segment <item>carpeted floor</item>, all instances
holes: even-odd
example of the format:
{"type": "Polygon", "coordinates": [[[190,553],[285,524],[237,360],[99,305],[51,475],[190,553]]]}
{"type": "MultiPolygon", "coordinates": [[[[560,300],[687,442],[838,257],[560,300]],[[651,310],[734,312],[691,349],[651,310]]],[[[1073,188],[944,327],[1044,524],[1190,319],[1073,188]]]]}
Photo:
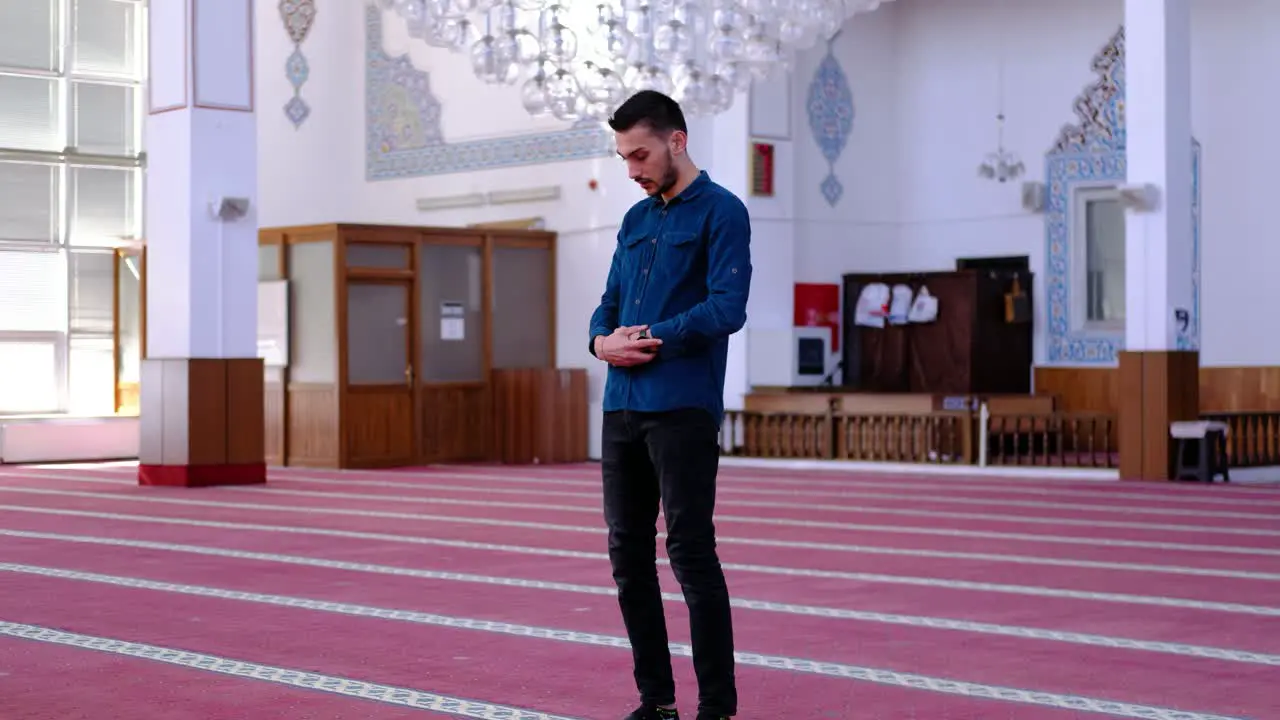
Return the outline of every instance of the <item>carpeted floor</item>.
{"type": "MultiPolygon", "coordinates": [[[[468,718],[619,720],[634,704],[629,654],[616,607],[605,548],[597,466],[529,467],[464,466],[376,472],[275,469],[268,487],[189,490],[136,487],[133,467],[105,466],[0,467],[0,720],[144,719],[149,720],[468,718]]],[[[1280,719],[1280,489],[982,477],[920,476],[729,467],[722,469],[718,530],[735,609],[743,720],[1007,720],[1123,717],[1157,720],[1280,719]]],[[[682,707],[691,720],[696,703],[685,610],[669,567],[661,568],[682,707]]]]}

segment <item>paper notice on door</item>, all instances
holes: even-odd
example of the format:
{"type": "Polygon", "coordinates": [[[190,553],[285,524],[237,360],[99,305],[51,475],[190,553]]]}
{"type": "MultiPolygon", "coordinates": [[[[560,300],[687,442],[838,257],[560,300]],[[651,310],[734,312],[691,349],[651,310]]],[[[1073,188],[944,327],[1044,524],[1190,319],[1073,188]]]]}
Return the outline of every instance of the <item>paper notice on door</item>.
{"type": "Polygon", "coordinates": [[[445,301],[440,304],[441,326],[440,334],[443,341],[461,341],[465,339],[465,305],[461,302],[445,301]]]}
{"type": "Polygon", "coordinates": [[[441,339],[445,341],[460,341],[465,339],[465,319],[456,317],[445,317],[441,319],[441,339]]]}

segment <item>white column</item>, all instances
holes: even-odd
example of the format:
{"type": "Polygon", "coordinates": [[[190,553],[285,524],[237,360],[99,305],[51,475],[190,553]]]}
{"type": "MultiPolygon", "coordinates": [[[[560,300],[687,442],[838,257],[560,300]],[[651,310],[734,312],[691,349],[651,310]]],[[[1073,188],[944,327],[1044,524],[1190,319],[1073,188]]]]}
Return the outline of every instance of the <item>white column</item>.
{"type": "Polygon", "coordinates": [[[253,35],[253,0],[152,0],[150,7],[150,108],[145,137],[148,160],[145,203],[148,275],[147,352],[151,358],[231,358],[256,356],[256,305],[257,255],[256,186],[257,164],[252,55],[253,35]],[[210,209],[222,197],[248,200],[246,216],[220,221],[210,209]]]}
{"type": "Polygon", "coordinates": [[[146,357],[142,364],[140,476],[141,484],[200,485],[261,482],[266,478],[262,440],[262,366],[256,358],[258,255],[256,197],[257,162],[253,72],[253,0],[149,0],[149,92],[145,139],[148,161],[145,181],[146,307],[146,357]]]}
{"type": "Polygon", "coordinates": [[[1192,198],[1193,193],[1191,111],[1190,0],[1125,0],[1125,54],[1127,150],[1127,179],[1130,186],[1148,184],[1158,188],[1158,206],[1148,211],[1128,210],[1126,225],[1126,349],[1132,351],[1190,349],[1186,338],[1179,342],[1178,310],[1192,317],[1193,235],[1192,198]]]}
{"type": "MultiPolygon", "coordinates": [[[[694,162],[706,168],[711,178],[747,203],[750,189],[749,150],[749,109],[745,94],[739,93],[733,106],[727,111],[708,119],[696,121],[700,131],[705,134],[701,139],[691,131],[690,145],[694,162]]],[[[730,337],[727,359],[724,394],[724,407],[730,410],[741,410],[744,406],[744,397],[749,390],[748,379],[746,336],[752,321],[750,308],[753,301],[749,299],[747,327],[730,337]]],[[[754,255],[758,243],[752,242],[753,268],[760,262],[754,255]]],[[[751,294],[756,294],[754,281],[751,294]]]]}

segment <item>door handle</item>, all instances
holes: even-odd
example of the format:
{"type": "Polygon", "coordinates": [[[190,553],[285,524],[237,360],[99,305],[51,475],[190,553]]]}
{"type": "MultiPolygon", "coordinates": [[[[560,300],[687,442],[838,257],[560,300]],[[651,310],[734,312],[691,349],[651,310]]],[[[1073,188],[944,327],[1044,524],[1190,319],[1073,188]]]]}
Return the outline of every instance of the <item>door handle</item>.
{"type": "Polygon", "coordinates": [[[405,371],[406,384],[412,386],[414,382],[414,373],[412,365],[407,365],[405,371]]]}

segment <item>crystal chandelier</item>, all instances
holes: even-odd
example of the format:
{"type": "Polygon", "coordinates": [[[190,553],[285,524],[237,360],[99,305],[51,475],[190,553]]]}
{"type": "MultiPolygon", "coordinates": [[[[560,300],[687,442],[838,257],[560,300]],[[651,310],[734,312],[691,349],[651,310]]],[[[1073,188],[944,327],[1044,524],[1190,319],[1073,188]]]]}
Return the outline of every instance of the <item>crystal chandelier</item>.
{"type": "Polygon", "coordinates": [[[832,37],[852,14],[873,10],[886,0],[371,0],[384,9],[392,9],[406,20],[410,35],[434,46],[469,54],[474,74],[486,83],[519,86],[524,107],[532,116],[552,116],[563,121],[605,120],[617,106],[634,92],[651,88],[673,96],[688,115],[713,115],[731,108],[736,92],[746,90],[752,82],[788,70],[795,52],[832,37]]]}
{"type": "Polygon", "coordinates": [[[997,149],[987,154],[978,169],[979,176],[988,179],[994,179],[999,182],[1003,183],[1021,176],[1025,172],[1025,167],[1019,156],[1015,153],[1006,149],[1003,144],[1003,138],[1005,117],[1002,113],[997,116],[998,124],[997,149]]]}

